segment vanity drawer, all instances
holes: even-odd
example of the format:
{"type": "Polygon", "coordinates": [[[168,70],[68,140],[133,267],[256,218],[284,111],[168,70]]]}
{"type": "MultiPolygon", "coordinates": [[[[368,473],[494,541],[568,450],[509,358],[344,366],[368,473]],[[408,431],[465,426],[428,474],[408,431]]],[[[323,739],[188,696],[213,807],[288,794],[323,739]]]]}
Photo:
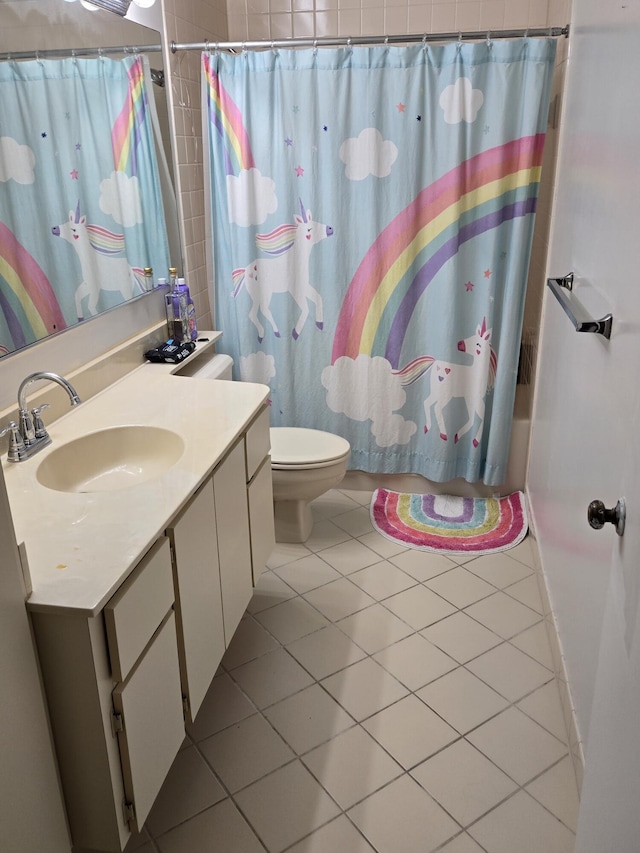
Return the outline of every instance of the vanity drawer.
{"type": "Polygon", "coordinates": [[[265,458],[270,452],[269,409],[267,406],[251,425],[247,431],[246,436],[246,458],[247,482],[250,482],[265,458]]]}
{"type": "Polygon", "coordinates": [[[174,594],[170,545],[168,537],[162,537],[154,545],[104,608],[104,614],[113,680],[119,682],[124,680],[174,603],[174,594]]]}

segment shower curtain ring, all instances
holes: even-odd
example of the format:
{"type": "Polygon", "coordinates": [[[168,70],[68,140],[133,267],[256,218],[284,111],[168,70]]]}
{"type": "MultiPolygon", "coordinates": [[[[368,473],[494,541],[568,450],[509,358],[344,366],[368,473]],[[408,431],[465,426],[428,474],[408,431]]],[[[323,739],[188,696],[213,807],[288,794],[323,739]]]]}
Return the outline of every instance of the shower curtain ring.
{"type": "Polygon", "coordinates": [[[492,44],[491,39],[491,33],[488,29],[486,36],[486,43],[488,48],[490,48],[492,44]]]}
{"type": "Polygon", "coordinates": [[[313,42],[313,55],[316,56],[317,56],[318,48],[318,44],[317,39],[314,39],[313,42]]]}

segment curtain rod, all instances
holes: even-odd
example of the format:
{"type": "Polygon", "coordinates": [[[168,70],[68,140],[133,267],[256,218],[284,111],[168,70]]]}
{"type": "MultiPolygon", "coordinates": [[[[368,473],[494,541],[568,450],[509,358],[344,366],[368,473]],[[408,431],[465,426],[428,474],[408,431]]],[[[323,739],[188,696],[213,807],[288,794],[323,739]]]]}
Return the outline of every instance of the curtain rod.
{"type": "MultiPolygon", "coordinates": [[[[271,40],[186,43],[182,44],[172,41],[170,45],[172,52],[192,50],[224,50],[232,52],[244,50],[258,50],[315,47],[376,45],[477,40],[485,38],[498,39],[532,37],[569,37],[569,25],[562,27],[536,28],[503,30],[453,32],[432,34],[407,34],[343,37],[297,38],[271,40]]],[[[0,53],[0,61],[54,58],[106,56],[121,53],[130,54],[162,52],[161,44],[65,49],[54,49],[34,51],[24,51],[0,53]]]]}
{"type": "Polygon", "coordinates": [[[22,60],[56,58],[70,58],[103,56],[113,54],[123,54],[155,53],[163,51],[160,44],[154,45],[138,45],[83,48],[76,48],[13,52],[0,53],[0,61],[7,60],[22,60]]]}
{"type": "Polygon", "coordinates": [[[171,52],[194,50],[220,50],[233,52],[251,50],[264,50],[282,48],[345,46],[402,44],[410,43],[451,42],[468,40],[520,38],[527,37],[569,37],[569,25],[562,27],[532,28],[522,29],[434,33],[407,34],[343,37],[297,38],[216,42],[208,41],[197,43],[178,43],[171,41],[171,52]]]}

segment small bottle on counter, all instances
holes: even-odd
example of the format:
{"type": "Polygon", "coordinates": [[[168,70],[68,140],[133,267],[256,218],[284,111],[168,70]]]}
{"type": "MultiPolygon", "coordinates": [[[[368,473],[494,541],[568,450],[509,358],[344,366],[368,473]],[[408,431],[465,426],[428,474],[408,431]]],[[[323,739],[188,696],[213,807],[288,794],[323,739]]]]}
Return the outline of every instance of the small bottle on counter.
{"type": "Polygon", "coordinates": [[[168,326],[169,338],[174,340],[176,343],[180,343],[191,340],[187,310],[188,305],[186,295],[179,287],[175,268],[170,268],[171,289],[165,296],[165,302],[168,326]]]}
{"type": "Polygon", "coordinates": [[[184,294],[187,302],[187,314],[189,330],[189,339],[193,341],[197,340],[198,334],[196,320],[196,314],[195,305],[190,293],[188,286],[183,277],[177,279],[177,286],[180,292],[184,294]]]}
{"type": "Polygon", "coordinates": [[[153,276],[153,269],[150,267],[144,267],[144,287],[145,291],[149,292],[154,289],[153,276]]]}

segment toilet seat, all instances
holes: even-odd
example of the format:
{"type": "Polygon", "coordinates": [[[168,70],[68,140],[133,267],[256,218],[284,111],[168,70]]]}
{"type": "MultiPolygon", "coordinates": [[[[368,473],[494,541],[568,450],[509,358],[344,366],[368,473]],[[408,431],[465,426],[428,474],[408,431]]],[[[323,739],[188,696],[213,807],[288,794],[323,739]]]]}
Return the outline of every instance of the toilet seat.
{"type": "Polygon", "coordinates": [[[298,470],[328,467],[345,458],[350,452],[350,445],[348,441],[341,437],[334,434],[319,430],[305,428],[285,427],[276,427],[270,429],[271,445],[271,459],[272,469],[279,470],[298,470]]]}

